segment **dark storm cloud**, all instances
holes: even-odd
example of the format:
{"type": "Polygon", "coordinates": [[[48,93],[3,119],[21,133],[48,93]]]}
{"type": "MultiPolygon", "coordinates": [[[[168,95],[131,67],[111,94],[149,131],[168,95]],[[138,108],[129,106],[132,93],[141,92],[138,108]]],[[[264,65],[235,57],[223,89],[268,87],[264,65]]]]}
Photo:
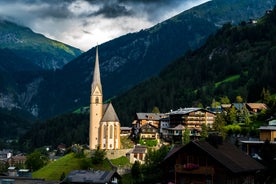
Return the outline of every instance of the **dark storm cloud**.
{"type": "Polygon", "coordinates": [[[133,12],[127,9],[124,5],[116,4],[104,4],[98,11],[90,15],[90,16],[101,15],[102,15],[107,18],[114,18],[122,16],[130,16],[133,12]]]}
{"type": "Polygon", "coordinates": [[[36,32],[44,34],[46,36],[80,48],[86,50],[97,43],[102,43],[127,33],[138,31],[149,27],[175,15],[189,8],[207,1],[209,0],[0,0],[0,18],[7,19],[25,26],[29,27],[36,32]]]}

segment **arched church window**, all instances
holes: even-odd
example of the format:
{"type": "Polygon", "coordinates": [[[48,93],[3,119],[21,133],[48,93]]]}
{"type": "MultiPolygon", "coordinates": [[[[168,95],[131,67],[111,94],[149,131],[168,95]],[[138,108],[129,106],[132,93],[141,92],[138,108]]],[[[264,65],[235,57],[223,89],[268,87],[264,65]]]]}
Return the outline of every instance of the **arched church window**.
{"type": "Polygon", "coordinates": [[[105,138],[107,138],[107,132],[108,130],[106,125],[104,125],[104,129],[103,136],[105,138]]]}
{"type": "Polygon", "coordinates": [[[109,131],[110,135],[110,139],[114,138],[113,137],[113,125],[110,125],[110,133],[109,131]]]}
{"type": "Polygon", "coordinates": [[[99,103],[99,98],[97,97],[96,96],[95,103],[99,103]]]}
{"type": "Polygon", "coordinates": [[[114,138],[117,138],[117,125],[115,125],[114,128],[114,138]]]}

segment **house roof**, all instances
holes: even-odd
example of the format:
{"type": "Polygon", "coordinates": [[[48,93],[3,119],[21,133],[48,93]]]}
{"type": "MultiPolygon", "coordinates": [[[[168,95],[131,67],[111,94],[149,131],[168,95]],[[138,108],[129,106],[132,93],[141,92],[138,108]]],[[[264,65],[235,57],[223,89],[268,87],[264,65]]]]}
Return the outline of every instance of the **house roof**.
{"type": "Polygon", "coordinates": [[[243,103],[233,103],[232,105],[238,110],[242,110],[242,109],[244,105],[243,103]]]}
{"type": "Polygon", "coordinates": [[[143,125],[139,128],[142,129],[150,127],[149,126],[155,129],[159,129],[157,127],[150,123],[147,123],[143,125]]]}
{"type": "Polygon", "coordinates": [[[175,111],[171,111],[169,114],[171,115],[176,114],[185,114],[196,111],[201,110],[205,110],[202,108],[181,108],[175,111]]]}
{"type": "Polygon", "coordinates": [[[172,111],[167,114],[171,115],[184,114],[186,114],[197,111],[201,111],[208,112],[214,114],[215,114],[215,113],[205,109],[201,108],[196,108],[192,107],[190,108],[181,108],[175,111],[172,111]]]}
{"type": "Polygon", "coordinates": [[[258,128],[260,129],[258,130],[276,130],[276,126],[262,126],[258,128]]]}
{"type": "Polygon", "coordinates": [[[147,146],[136,145],[132,151],[130,152],[133,153],[146,153],[147,148],[145,147],[147,146]]]}
{"type": "Polygon", "coordinates": [[[231,106],[231,104],[221,104],[221,107],[224,108],[230,108],[231,106]]]}
{"type": "Polygon", "coordinates": [[[130,131],[132,128],[133,127],[120,127],[120,130],[130,131]]]}
{"type": "Polygon", "coordinates": [[[96,184],[104,183],[108,183],[113,176],[115,176],[120,177],[118,173],[114,171],[104,171],[96,170],[98,171],[84,170],[73,170],[68,174],[64,180],[65,182],[80,183],[98,183],[96,184]]]}
{"type": "Polygon", "coordinates": [[[136,113],[137,119],[140,120],[156,120],[156,121],[160,120],[160,119],[165,117],[165,114],[161,113],[136,113]]]}
{"type": "Polygon", "coordinates": [[[188,149],[186,150],[193,149],[194,151],[195,147],[196,147],[210,156],[221,164],[228,169],[233,173],[238,173],[262,170],[264,169],[264,166],[241,151],[236,147],[230,143],[224,142],[216,147],[213,146],[209,143],[205,141],[200,142],[196,141],[191,141],[190,143],[184,146],[176,151],[168,157],[167,155],[165,159],[167,159],[173,155],[183,150],[188,149]]]}
{"type": "Polygon", "coordinates": [[[246,105],[252,109],[267,109],[267,108],[266,104],[262,103],[247,103],[246,105]]]}
{"type": "Polygon", "coordinates": [[[103,107],[103,117],[101,121],[104,122],[108,122],[112,121],[115,122],[119,122],[119,119],[113,107],[112,103],[107,103],[109,104],[104,104],[103,107]]]}
{"type": "Polygon", "coordinates": [[[180,124],[175,127],[173,128],[165,128],[163,129],[172,130],[184,130],[185,128],[185,126],[180,124]]]}

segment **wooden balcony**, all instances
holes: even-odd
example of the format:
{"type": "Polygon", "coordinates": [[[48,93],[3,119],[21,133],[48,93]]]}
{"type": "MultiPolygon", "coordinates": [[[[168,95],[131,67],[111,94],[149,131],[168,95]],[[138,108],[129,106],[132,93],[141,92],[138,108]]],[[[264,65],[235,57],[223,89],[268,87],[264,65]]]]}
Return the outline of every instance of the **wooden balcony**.
{"type": "Polygon", "coordinates": [[[213,175],[215,174],[215,171],[213,167],[209,166],[200,166],[193,168],[188,168],[183,165],[177,164],[175,166],[175,171],[176,173],[193,174],[211,175],[213,175]]]}

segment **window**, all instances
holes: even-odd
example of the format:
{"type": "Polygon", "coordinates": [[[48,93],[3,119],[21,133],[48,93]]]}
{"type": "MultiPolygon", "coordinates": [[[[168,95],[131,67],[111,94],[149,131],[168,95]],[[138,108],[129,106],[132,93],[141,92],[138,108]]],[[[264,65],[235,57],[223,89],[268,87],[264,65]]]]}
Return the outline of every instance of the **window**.
{"type": "Polygon", "coordinates": [[[99,103],[99,98],[97,97],[96,96],[95,103],[99,103]]]}
{"type": "Polygon", "coordinates": [[[104,125],[104,130],[103,137],[106,138],[107,138],[107,132],[108,130],[106,125],[104,125]]]}
{"type": "Polygon", "coordinates": [[[110,125],[110,133],[109,131],[110,135],[110,139],[114,138],[113,137],[113,125],[110,125]]]}

